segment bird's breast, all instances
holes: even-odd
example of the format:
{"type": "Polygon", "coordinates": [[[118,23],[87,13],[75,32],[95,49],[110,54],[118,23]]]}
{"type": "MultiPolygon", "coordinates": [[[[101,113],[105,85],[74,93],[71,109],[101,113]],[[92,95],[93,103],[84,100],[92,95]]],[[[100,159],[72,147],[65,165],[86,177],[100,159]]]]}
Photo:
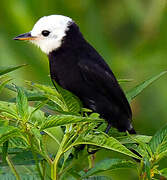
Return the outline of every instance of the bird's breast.
{"type": "Polygon", "coordinates": [[[75,61],[69,58],[71,57],[66,57],[65,59],[60,57],[61,58],[56,58],[55,56],[54,60],[52,59],[50,59],[50,70],[51,78],[55,80],[59,85],[68,90],[73,92],[74,94],[74,91],[79,89],[83,87],[82,86],[83,80],[76,62],[73,62],[75,61]]]}

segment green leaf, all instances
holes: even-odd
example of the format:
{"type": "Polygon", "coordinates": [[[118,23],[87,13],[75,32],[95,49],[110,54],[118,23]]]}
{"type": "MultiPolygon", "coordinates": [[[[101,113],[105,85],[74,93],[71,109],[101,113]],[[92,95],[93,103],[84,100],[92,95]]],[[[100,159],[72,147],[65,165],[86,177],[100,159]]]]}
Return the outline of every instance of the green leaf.
{"type": "Polygon", "coordinates": [[[49,100],[44,101],[38,104],[37,107],[36,106],[30,114],[30,118],[29,116],[30,119],[38,110],[39,112],[39,109],[43,107],[48,101],[49,100]]]}
{"type": "Polygon", "coordinates": [[[165,156],[167,156],[167,125],[164,126],[164,127],[157,132],[156,133],[152,138],[149,143],[150,147],[152,151],[156,157],[157,160],[159,160],[165,156]]]}
{"type": "Polygon", "coordinates": [[[42,135],[41,135],[39,130],[37,128],[33,127],[33,129],[32,127],[30,131],[31,133],[31,145],[37,152],[41,152],[42,154],[41,144],[42,146],[41,142],[42,144],[42,135]]]}
{"type": "MultiPolygon", "coordinates": [[[[44,93],[42,93],[36,90],[37,91],[33,90],[29,90],[25,88],[22,87],[23,90],[25,94],[28,99],[28,101],[43,101],[47,100],[47,97],[44,96],[44,93]]],[[[6,88],[14,92],[17,92],[16,87],[19,88],[19,87],[15,85],[15,86],[8,84],[6,84],[5,87],[6,88]]]]}
{"type": "MultiPolygon", "coordinates": [[[[47,86],[39,84],[26,81],[30,86],[36,88],[39,92],[40,94],[43,93],[42,95],[47,99],[48,99],[54,102],[53,107],[52,109],[56,111],[63,111],[67,112],[76,113],[80,112],[81,108],[81,104],[78,98],[70,92],[62,88],[55,83],[57,82],[54,82],[56,88],[54,88],[47,86]],[[55,110],[55,103],[58,107],[55,110]]],[[[32,95],[27,97],[30,100],[36,100],[36,98],[40,95],[36,94],[35,93],[34,98],[32,95]]],[[[50,107],[52,107],[51,103],[48,103],[50,107]]],[[[39,97],[40,99],[41,97],[41,96],[39,97]]]]}
{"type": "Polygon", "coordinates": [[[118,79],[119,84],[120,83],[129,82],[133,81],[133,79],[118,79]]]}
{"type": "Polygon", "coordinates": [[[86,117],[71,115],[52,115],[54,116],[49,116],[46,121],[46,122],[43,123],[41,127],[41,130],[46,129],[52,127],[60,126],[64,126],[68,124],[74,123],[85,122],[104,122],[104,120],[99,118],[94,118],[86,117]]]}
{"type": "MultiPolygon", "coordinates": [[[[29,122],[32,124],[34,124],[34,126],[40,125],[44,122],[45,122],[46,119],[45,114],[44,112],[38,109],[38,111],[36,108],[29,106],[29,113],[30,115],[28,123],[29,122]]],[[[36,107],[39,108],[39,107],[40,106],[36,107]]],[[[41,103],[40,105],[42,105],[41,103]]]]}
{"type": "Polygon", "coordinates": [[[40,129],[38,129],[34,127],[30,129],[31,137],[31,148],[34,153],[36,153],[36,152],[43,156],[46,160],[49,159],[48,156],[45,145],[46,144],[42,143],[42,136],[39,130],[40,129]]]}
{"type": "Polygon", "coordinates": [[[148,79],[145,81],[141,83],[134,88],[127,92],[126,95],[127,98],[130,103],[137,95],[138,95],[147,87],[151,84],[156,80],[158,79],[163,75],[167,73],[167,71],[163,71],[165,72],[162,72],[159,74],[149,79],[148,79]]]}
{"type": "Polygon", "coordinates": [[[30,147],[29,146],[27,142],[24,140],[26,140],[24,137],[24,139],[20,137],[12,137],[14,138],[10,138],[9,143],[9,147],[12,148],[26,149],[30,147]]]}
{"type": "Polygon", "coordinates": [[[167,168],[162,169],[160,171],[160,175],[166,177],[167,179],[167,168]]]}
{"type": "Polygon", "coordinates": [[[21,180],[20,176],[19,176],[18,172],[17,172],[15,167],[9,156],[7,154],[6,159],[7,163],[13,173],[16,177],[17,180],[21,180]]]}
{"type": "Polygon", "coordinates": [[[16,180],[16,178],[13,174],[9,172],[10,173],[4,173],[0,174],[0,179],[3,180],[16,180]]]}
{"type": "MultiPolygon", "coordinates": [[[[19,152],[15,152],[9,153],[7,154],[11,157],[10,158],[15,165],[35,165],[35,162],[32,152],[27,150],[23,150],[19,152]]],[[[6,164],[3,163],[0,163],[0,170],[3,166],[3,168],[8,164],[4,163],[6,164]]],[[[42,156],[38,155],[38,160],[44,160],[44,158],[42,156]]]]}
{"type": "Polygon", "coordinates": [[[68,111],[66,104],[64,102],[63,98],[55,88],[54,89],[48,86],[43,85],[26,81],[27,83],[38,90],[40,94],[42,92],[44,97],[47,99],[51,100],[52,101],[57,105],[58,105],[60,110],[64,111],[68,111]]]}
{"type": "Polygon", "coordinates": [[[60,98],[61,98],[61,96],[56,89],[48,86],[39,84],[37,83],[33,83],[30,81],[26,81],[27,84],[32,87],[37,89],[37,90],[46,93],[44,94],[48,94],[56,96],[60,98]]]}
{"type": "Polygon", "coordinates": [[[26,64],[22,64],[22,65],[15,66],[2,68],[1,66],[0,68],[0,76],[8,73],[20,68],[26,66],[26,64]]]}
{"type": "Polygon", "coordinates": [[[63,131],[62,131],[61,127],[55,127],[51,128],[44,130],[44,133],[46,134],[42,135],[42,142],[45,147],[46,147],[45,149],[47,150],[48,154],[54,154],[54,155],[56,154],[58,150],[64,135],[63,131]]]}
{"type": "Polygon", "coordinates": [[[146,174],[147,180],[151,180],[151,166],[150,162],[148,158],[144,158],[144,171],[146,174]]]}
{"type": "Polygon", "coordinates": [[[151,136],[141,135],[135,135],[131,136],[133,137],[137,140],[135,141],[136,140],[132,140],[134,139],[127,136],[120,137],[116,138],[123,144],[136,143],[136,141],[142,141],[140,142],[147,143],[151,140],[152,137],[151,136]]]}
{"type": "MultiPolygon", "coordinates": [[[[152,156],[152,152],[150,146],[146,143],[142,141],[138,138],[135,138],[138,136],[134,136],[128,133],[129,138],[130,138],[135,141],[138,145],[137,148],[137,151],[141,156],[149,158],[152,156]]],[[[136,146],[135,149],[133,150],[136,150],[136,146]]]]}
{"type": "Polygon", "coordinates": [[[2,115],[2,112],[5,112],[6,114],[7,112],[6,116],[7,118],[7,115],[8,114],[9,115],[13,118],[15,119],[16,118],[17,120],[18,115],[17,117],[16,105],[13,103],[6,102],[4,101],[0,101],[0,112],[2,115]]]}
{"type": "MultiPolygon", "coordinates": [[[[11,157],[12,162],[16,165],[28,165],[35,164],[35,161],[33,157],[32,152],[24,150],[24,151],[18,153],[12,156],[11,157]]],[[[42,160],[42,157],[41,158],[42,160]]]]}
{"type": "Polygon", "coordinates": [[[91,177],[85,178],[82,180],[114,180],[110,177],[106,176],[93,176],[91,177]]]}
{"type": "Polygon", "coordinates": [[[6,162],[6,158],[8,150],[8,141],[6,141],[3,143],[2,152],[2,160],[4,164],[6,162]]]}
{"type": "Polygon", "coordinates": [[[28,102],[27,98],[24,93],[24,91],[20,88],[17,87],[17,90],[18,94],[16,100],[16,104],[18,113],[22,119],[23,121],[27,121],[28,119],[29,114],[28,111],[28,102]]]}
{"type": "Polygon", "coordinates": [[[60,180],[81,180],[80,177],[78,173],[73,171],[71,173],[70,169],[69,172],[63,173],[61,176],[60,180]]]}
{"type": "Polygon", "coordinates": [[[59,109],[63,111],[67,111],[68,113],[68,109],[65,103],[60,99],[56,96],[51,95],[47,94],[45,94],[46,97],[52,101],[57,105],[59,106],[58,110],[59,109]]]}
{"type": "MultiPolygon", "coordinates": [[[[21,178],[21,180],[41,180],[41,179],[37,174],[35,170],[33,171],[31,170],[30,172],[30,168],[26,166],[27,167],[23,168],[22,169],[22,173],[20,170],[19,174],[21,178]],[[24,173],[25,169],[29,172],[24,173]]],[[[9,170],[9,168],[7,172],[2,172],[2,174],[0,174],[0,179],[3,180],[16,180],[16,178],[9,170]]]]}
{"type": "Polygon", "coordinates": [[[2,90],[8,82],[9,82],[13,79],[9,79],[2,81],[0,84],[0,93],[2,90]]]}
{"type": "Polygon", "coordinates": [[[89,133],[86,132],[86,133],[81,134],[78,138],[69,148],[77,145],[84,144],[88,144],[98,146],[102,148],[110,149],[111,150],[127,155],[137,159],[141,159],[141,158],[128,149],[117,140],[115,138],[111,137],[104,133],[97,133],[97,132],[93,134],[89,133]]]}
{"type": "Polygon", "coordinates": [[[16,137],[21,137],[22,139],[22,135],[19,129],[15,127],[11,126],[6,126],[4,127],[0,127],[0,144],[2,144],[7,141],[11,138],[16,137]]]}
{"type": "Polygon", "coordinates": [[[79,113],[81,110],[82,103],[80,102],[79,98],[69,91],[65,89],[64,89],[60,86],[54,81],[53,82],[54,84],[60,94],[61,94],[65,104],[66,104],[68,112],[79,113]]]}
{"type": "Polygon", "coordinates": [[[98,173],[102,173],[106,171],[110,171],[118,169],[134,168],[136,168],[136,163],[133,163],[135,162],[129,160],[113,159],[105,159],[95,164],[95,167],[90,169],[87,173],[86,173],[81,177],[83,178],[98,174],[98,173]]]}

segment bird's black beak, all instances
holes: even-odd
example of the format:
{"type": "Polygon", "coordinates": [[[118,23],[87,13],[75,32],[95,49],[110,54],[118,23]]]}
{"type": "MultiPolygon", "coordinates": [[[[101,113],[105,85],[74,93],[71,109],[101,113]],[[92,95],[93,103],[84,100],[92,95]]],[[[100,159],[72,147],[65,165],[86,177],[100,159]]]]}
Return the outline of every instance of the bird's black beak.
{"type": "Polygon", "coordinates": [[[38,38],[33,36],[32,36],[30,32],[29,32],[27,33],[26,33],[19,35],[18,36],[13,39],[15,40],[34,40],[38,38]]]}

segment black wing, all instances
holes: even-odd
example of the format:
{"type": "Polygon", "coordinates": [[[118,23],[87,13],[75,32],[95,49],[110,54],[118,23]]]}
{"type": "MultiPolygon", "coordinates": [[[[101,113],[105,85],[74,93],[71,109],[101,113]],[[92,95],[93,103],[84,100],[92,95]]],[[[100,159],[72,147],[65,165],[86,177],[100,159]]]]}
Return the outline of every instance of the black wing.
{"type": "Polygon", "coordinates": [[[84,59],[84,60],[79,61],[78,65],[80,69],[80,71],[85,81],[89,86],[93,86],[94,89],[105,96],[109,100],[113,102],[110,104],[114,104],[114,106],[116,106],[120,113],[123,113],[125,117],[126,117],[128,121],[131,120],[132,116],[131,109],[129,104],[126,98],[124,93],[118,83],[114,75],[108,66],[105,62],[100,60],[96,61],[91,59],[87,60],[84,59]]]}

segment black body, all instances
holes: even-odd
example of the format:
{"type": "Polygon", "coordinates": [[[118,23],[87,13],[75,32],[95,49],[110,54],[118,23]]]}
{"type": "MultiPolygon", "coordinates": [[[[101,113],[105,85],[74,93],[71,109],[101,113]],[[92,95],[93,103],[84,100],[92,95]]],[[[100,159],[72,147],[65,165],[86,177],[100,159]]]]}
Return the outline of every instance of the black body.
{"type": "Polygon", "coordinates": [[[97,52],[83,37],[79,30],[78,26],[74,23],[71,23],[68,30],[66,32],[66,36],[63,38],[61,47],[49,53],[50,70],[51,78],[55,80],[59,85],[66,89],[70,91],[80,98],[84,106],[98,113],[107,121],[109,125],[108,127],[112,126],[116,128],[120,131],[128,131],[131,133],[135,133],[135,132],[131,124],[132,115],[130,106],[124,94],[112,72],[101,56],[97,52]]]}

